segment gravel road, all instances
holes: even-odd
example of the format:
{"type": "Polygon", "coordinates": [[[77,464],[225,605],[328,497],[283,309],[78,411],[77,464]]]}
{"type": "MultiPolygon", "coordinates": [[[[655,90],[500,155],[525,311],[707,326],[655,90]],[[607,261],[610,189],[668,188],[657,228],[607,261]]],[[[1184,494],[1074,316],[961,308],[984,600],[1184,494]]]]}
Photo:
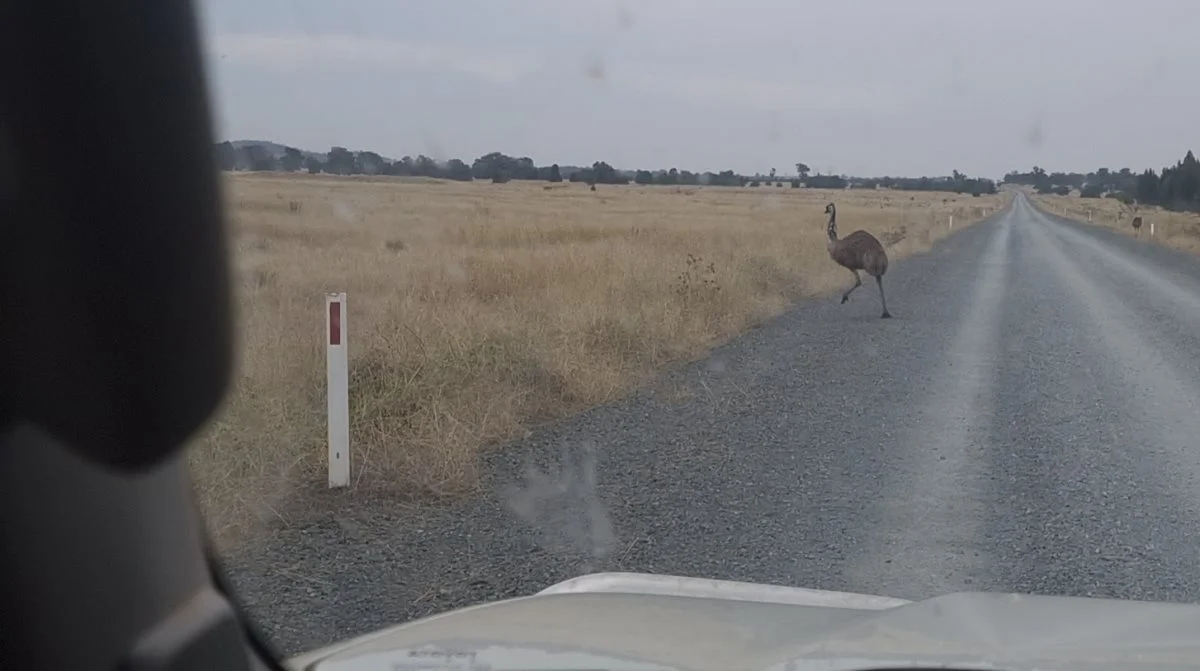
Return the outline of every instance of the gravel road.
{"type": "Polygon", "coordinates": [[[1040,213],[1021,195],[1009,209],[943,240],[931,253],[894,264],[886,279],[892,320],[880,320],[878,295],[868,283],[844,306],[835,297],[803,305],[628,399],[543,430],[491,460],[488,496],[453,510],[412,510],[364,500],[331,504],[329,510],[225,559],[244,603],[285,655],[449,608],[537,591],[558,580],[597,570],[660,572],[921,598],[956,590],[1001,590],[1177,601],[1200,599],[1200,262],[1110,231],[1040,213]]]}

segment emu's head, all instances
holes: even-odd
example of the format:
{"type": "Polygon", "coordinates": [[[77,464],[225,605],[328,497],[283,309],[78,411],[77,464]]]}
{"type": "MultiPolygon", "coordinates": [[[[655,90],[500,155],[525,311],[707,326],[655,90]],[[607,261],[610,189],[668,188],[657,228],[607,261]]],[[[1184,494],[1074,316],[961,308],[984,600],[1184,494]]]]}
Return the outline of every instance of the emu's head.
{"type": "Polygon", "coordinates": [[[835,206],[832,202],[825,207],[824,214],[833,214],[835,211],[835,206]]]}

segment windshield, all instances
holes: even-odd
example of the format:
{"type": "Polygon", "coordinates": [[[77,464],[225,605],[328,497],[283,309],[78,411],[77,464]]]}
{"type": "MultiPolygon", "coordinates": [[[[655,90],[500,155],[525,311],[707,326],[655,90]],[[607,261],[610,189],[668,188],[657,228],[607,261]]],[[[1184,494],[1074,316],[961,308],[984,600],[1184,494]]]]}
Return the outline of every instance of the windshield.
{"type": "Polygon", "coordinates": [[[240,600],[280,653],[288,656],[419,617],[534,592],[586,572],[625,571],[744,581],[916,599],[967,590],[1189,602],[1200,596],[1200,168],[1194,156],[1198,8],[1182,3],[908,3],[522,1],[434,3],[209,0],[201,5],[238,299],[239,372],[221,413],[193,443],[190,460],[203,513],[240,600]]]}

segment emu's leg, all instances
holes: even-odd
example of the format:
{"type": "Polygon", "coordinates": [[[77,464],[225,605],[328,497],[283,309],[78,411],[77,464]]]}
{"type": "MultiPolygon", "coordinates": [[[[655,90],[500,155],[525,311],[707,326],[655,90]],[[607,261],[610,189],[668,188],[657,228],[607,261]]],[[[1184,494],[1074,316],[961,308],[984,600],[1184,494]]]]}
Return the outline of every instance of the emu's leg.
{"type": "Polygon", "coordinates": [[[848,291],[844,293],[841,302],[843,304],[848,301],[850,294],[857,288],[862,285],[861,279],[859,274],[857,270],[851,270],[855,278],[855,285],[851,287],[848,291]]]}
{"type": "Polygon", "coordinates": [[[886,305],[886,300],[882,283],[882,276],[876,276],[877,285],[879,290],[883,311],[881,318],[890,318],[891,316],[886,305]]]}

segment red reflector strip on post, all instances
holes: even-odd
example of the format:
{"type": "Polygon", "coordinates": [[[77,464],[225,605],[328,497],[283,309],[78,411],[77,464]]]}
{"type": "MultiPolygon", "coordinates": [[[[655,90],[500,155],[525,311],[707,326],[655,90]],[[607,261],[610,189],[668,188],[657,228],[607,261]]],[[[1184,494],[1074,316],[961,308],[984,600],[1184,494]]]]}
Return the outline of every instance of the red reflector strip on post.
{"type": "Polygon", "coordinates": [[[342,341],[341,316],[341,303],[337,301],[329,302],[329,345],[334,346],[341,345],[342,341]]]}

